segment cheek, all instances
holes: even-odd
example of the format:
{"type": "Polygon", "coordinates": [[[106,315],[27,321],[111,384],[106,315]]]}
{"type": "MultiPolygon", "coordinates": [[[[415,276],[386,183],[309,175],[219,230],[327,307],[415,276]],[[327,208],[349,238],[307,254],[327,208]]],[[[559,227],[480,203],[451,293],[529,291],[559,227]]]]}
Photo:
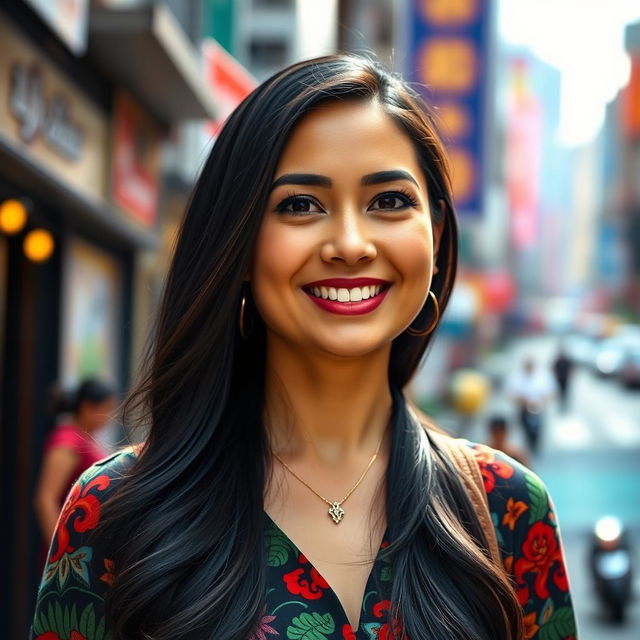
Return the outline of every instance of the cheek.
{"type": "Polygon", "coordinates": [[[386,237],[389,256],[404,279],[412,281],[418,288],[421,284],[426,288],[431,280],[434,253],[431,229],[427,222],[418,221],[396,231],[391,230],[386,237]]]}
{"type": "Polygon", "coordinates": [[[268,309],[281,307],[287,296],[287,291],[291,291],[291,282],[308,256],[308,249],[304,240],[304,234],[294,227],[289,227],[266,220],[263,224],[257,241],[251,277],[253,295],[259,310],[268,313],[268,309]]]}

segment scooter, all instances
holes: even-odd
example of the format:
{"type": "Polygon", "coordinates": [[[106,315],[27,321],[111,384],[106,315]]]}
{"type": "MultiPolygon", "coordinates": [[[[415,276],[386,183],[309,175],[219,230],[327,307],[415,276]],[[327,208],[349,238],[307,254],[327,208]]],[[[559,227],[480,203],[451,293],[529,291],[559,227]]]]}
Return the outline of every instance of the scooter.
{"type": "Polygon", "coordinates": [[[617,518],[608,516],[600,519],[595,525],[592,536],[590,554],[591,571],[597,593],[602,603],[609,613],[614,622],[620,623],[624,621],[627,606],[632,598],[632,572],[633,558],[629,534],[617,518]]]}

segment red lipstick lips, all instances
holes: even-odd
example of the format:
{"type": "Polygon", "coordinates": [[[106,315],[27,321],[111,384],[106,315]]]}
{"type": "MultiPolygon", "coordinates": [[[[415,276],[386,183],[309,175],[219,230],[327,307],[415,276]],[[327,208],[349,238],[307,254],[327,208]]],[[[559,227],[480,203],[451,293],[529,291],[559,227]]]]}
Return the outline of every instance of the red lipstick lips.
{"type": "Polygon", "coordinates": [[[303,290],[312,301],[323,310],[340,315],[359,315],[371,312],[380,305],[388,293],[391,283],[385,280],[374,278],[361,277],[359,278],[331,278],[312,282],[303,286],[303,290]],[[375,286],[382,285],[382,290],[376,295],[365,300],[344,302],[318,297],[313,292],[313,288],[319,288],[350,289],[358,287],[375,286]]]}

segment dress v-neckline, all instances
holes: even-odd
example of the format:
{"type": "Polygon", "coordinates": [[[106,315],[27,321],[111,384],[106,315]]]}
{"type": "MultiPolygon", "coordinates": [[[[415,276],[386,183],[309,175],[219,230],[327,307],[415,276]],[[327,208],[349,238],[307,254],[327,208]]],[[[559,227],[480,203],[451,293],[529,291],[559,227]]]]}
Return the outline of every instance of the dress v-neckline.
{"type": "Polygon", "coordinates": [[[360,603],[359,608],[359,616],[356,629],[352,626],[345,609],[339,597],[331,585],[313,563],[309,557],[271,517],[263,508],[263,512],[267,519],[287,540],[297,552],[305,557],[310,567],[314,569],[325,582],[329,586],[326,590],[336,602],[338,609],[346,623],[348,623],[355,635],[358,636],[363,620],[364,607],[367,596],[371,593],[370,584],[373,580],[374,572],[378,564],[381,550],[385,542],[388,538],[388,524],[385,530],[383,536],[370,569],[360,603]]]}

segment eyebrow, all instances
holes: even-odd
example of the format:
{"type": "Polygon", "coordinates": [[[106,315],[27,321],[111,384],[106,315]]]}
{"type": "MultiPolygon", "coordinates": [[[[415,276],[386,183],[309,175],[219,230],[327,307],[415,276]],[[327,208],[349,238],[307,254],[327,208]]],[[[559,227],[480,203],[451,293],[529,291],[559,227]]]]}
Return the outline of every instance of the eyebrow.
{"type": "MultiPolygon", "coordinates": [[[[284,174],[274,181],[271,188],[272,190],[284,184],[326,187],[331,187],[334,183],[329,177],[317,174],[294,173],[284,174]]],[[[402,170],[387,170],[368,174],[362,177],[361,182],[361,186],[367,186],[389,182],[396,180],[407,180],[419,187],[418,183],[409,172],[402,170]]]]}

